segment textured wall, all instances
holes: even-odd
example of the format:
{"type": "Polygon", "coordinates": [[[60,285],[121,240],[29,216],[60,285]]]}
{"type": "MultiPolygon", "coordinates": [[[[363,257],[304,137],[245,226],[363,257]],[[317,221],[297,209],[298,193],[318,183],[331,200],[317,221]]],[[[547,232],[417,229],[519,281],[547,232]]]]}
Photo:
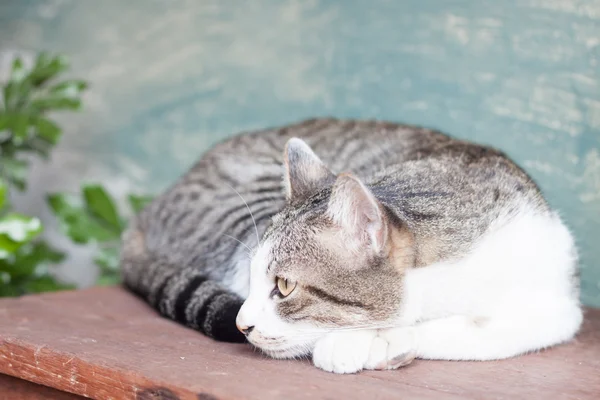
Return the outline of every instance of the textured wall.
{"type": "MultiPolygon", "coordinates": [[[[60,0],[1,0],[0,5],[0,73],[5,71],[8,58],[17,51],[28,54],[41,49],[64,52],[72,58],[76,73],[92,81],[85,114],[62,119],[70,131],[50,166],[36,168],[34,193],[56,188],[74,188],[81,179],[103,179],[117,194],[132,189],[158,191],[191,164],[211,143],[238,131],[294,121],[308,116],[327,115],[378,118],[414,123],[442,129],[454,135],[496,145],[510,154],[538,180],[553,205],[559,208],[576,233],[583,257],[583,301],[600,306],[600,7],[600,0],[452,0],[409,1],[223,0],[114,0],[92,1],[60,0]]],[[[90,282],[90,275],[77,257],[64,271],[84,284],[90,282]]],[[[36,210],[43,206],[31,196],[19,200],[25,209],[36,210]]]]}

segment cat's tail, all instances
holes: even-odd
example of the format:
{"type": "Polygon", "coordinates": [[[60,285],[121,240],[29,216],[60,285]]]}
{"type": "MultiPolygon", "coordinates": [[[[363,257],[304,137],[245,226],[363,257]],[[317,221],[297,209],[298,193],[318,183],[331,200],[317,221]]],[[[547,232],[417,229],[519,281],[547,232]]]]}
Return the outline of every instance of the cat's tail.
{"type": "Polygon", "coordinates": [[[233,342],[245,342],[245,337],[236,327],[235,320],[244,300],[216,281],[210,279],[201,272],[175,265],[164,259],[153,254],[146,249],[143,233],[135,229],[130,229],[123,236],[123,247],[121,255],[121,268],[124,286],[144,299],[162,315],[184,325],[197,330],[218,341],[233,342]]]}

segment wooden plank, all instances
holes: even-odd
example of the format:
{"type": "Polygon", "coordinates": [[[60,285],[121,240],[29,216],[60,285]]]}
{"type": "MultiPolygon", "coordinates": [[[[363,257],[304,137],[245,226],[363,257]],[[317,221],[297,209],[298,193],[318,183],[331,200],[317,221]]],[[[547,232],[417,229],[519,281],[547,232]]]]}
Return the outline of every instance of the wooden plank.
{"type": "Polygon", "coordinates": [[[574,342],[548,350],[508,360],[488,362],[450,362],[418,360],[406,368],[395,371],[371,371],[353,375],[335,375],[315,369],[309,361],[277,360],[268,359],[246,345],[217,343],[199,334],[160,317],[143,303],[120,288],[96,288],[90,290],[31,296],[0,301],[0,372],[61,390],[97,399],[290,399],[393,399],[401,398],[447,399],[510,398],[595,399],[600,397],[600,310],[588,310],[584,330],[574,342]]]}
{"type": "Polygon", "coordinates": [[[0,400],[81,400],[83,397],[61,391],[27,381],[6,375],[0,374],[0,400]]]}

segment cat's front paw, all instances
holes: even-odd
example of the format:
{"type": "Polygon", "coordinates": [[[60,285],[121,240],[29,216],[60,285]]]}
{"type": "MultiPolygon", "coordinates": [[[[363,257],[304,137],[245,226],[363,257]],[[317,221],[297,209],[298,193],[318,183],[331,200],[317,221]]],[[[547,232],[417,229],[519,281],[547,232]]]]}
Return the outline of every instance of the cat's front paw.
{"type": "Polygon", "coordinates": [[[378,333],[378,336],[373,339],[368,359],[365,365],[365,369],[377,370],[396,369],[410,364],[416,358],[415,337],[414,329],[410,327],[405,328],[399,328],[383,330],[378,333]]]}
{"type": "Polygon", "coordinates": [[[315,366],[326,371],[343,374],[359,372],[364,369],[368,360],[373,339],[376,337],[376,331],[353,331],[349,332],[333,332],[318,340],[313,351],[313,362],[315,366]]]}

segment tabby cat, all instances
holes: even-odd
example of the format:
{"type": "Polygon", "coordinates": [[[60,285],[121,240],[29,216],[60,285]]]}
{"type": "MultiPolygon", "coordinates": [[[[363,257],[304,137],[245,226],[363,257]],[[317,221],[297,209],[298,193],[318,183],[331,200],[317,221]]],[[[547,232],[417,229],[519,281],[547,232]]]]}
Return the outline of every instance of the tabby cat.
{"type": "Polygon", "coordinates": [[[164,315],[220,341],[240,342],[247,341],[274,358],[291,358],[311,355],[316,367],[338,373],[352,373],[365,369],[392,369],[408,364],[415,358],[455,360],[486,360],[506,358],[555,345],[572,339],[581,325],[576,249],[571,234],[530,177],[500,151],[418,127],[375,121],[315,119],[287,126],[243,134],[214,146],[182,178],[145,208],[131,224],[123,238],[122,262],[124,283],[164,315]]]}

